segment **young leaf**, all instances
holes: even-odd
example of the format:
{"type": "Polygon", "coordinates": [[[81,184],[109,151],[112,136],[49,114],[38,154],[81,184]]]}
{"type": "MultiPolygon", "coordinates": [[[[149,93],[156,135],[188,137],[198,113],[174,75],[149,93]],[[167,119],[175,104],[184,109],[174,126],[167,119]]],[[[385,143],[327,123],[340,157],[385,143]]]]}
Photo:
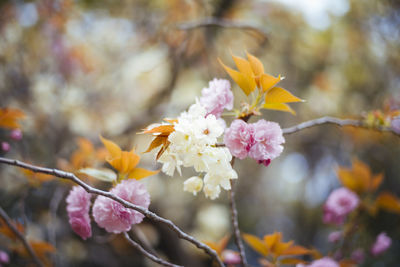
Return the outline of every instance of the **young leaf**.
{"type": "Polygon", "coordinates": [[[113,158],[120,157],[122,149],[121,151],[121,149],[118,145],[111,141],[106,139],[101,136],[100,137],[100,138],[102,142],[106,148],[112,159],[113,158]]]}
{"type": "Polygon", "coordinates": [[[239,86],[243,91],[246,95],[248,95],[255,90],[256,86],[256,84],[254,78],[241,73],[228,67],[222,63],[222,61],[218,59],[220,64],[221,64],[228,73],[230,76],[239,86]]]}
{"type": "Polygon", "coordinates": [[[85,174],[96,179],[107,182],[111,182],[116,181],[117,177],[117,175],[111,170],[103,168],[102,169],[88,168],[83,168],[85,169],[81,169],[77,172],[85,174]]]}
{"type": "Polygon", "coordinates": [[[388,192],[383,192],[378,196],[376,201],[379,207],[387,211],[395,213],[400,214],[400,199],[388,192]]]}
{"type": "Polygon", "coordinates": [[[156,174],[160,171],[152,171],[141,168],[134,168],[128,175],[127,179],[134,179],[139,180],[149,176],[151,176],[156,174]]]}
{"type": "Polygon", "coordinates": [[[261,85],[263,92],[266,92],[272,88],[278,83],[282,80],[281,79],[280,75],[277,77],[275,77],[271,75],[265,73],[261,75],[261,85]]]}
{"type": "Polygon", "coordinates": [[[237,56],[232,55],[232,57],[236,65],[239,72],[248,77],[253,77],[254,75],[253,71],[249,62],[246,60],[240,57],[235,57],[237,56]]]}
{"type": "Polygon", "coordinates": [[[262,255],[266,257],[269,253],[268,249],[266,245],[262,240],[257,237],[250,234],[243,234],[243,238],[245,241],[247,243],[256,251],[262,255]]]}
{"type": "Polygon", "coordinates": [[[277,103],[283,103],[298,102],[302,101],[301,99],[295,96],[286,90],[282,88],[278,87],[274,87],[268,91],[265,97],[265,102],[266,104],[277,103]]]}
{"type": "Polygon", "coordinates": [[[296,112],[286,104],[282,103],[267,103],[262,106],[262,108],[267,109],[283,111],[293,113],[291,114],[296,115],[296,112]]]}
{"type": "Polygon", "coordinates": [[[257,58],[249,53],[246,52],[247,57],[249,61],[254,74],[256,75],[254,76],[259,76],[263,74],[264,72],[264,68],[262,62],[257,58]]]}
{"type": "Polygon", "coordinates": [[[15,129],[20,128],[20,126],[18,122],[19,120],[25,117],[25,114],[21,111],[17,109],[7,108],[0,108],[0,127],[11,129],[15,129]]]}

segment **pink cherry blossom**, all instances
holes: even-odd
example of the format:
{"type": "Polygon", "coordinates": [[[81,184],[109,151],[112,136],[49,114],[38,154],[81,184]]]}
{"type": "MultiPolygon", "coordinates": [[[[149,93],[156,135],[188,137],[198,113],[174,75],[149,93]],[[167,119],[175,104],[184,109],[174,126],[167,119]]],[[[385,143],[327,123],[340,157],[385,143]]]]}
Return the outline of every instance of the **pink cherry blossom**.
{"type": "Polygon", "coordinates": [[[254,145],[250,149],[249,153],[249,157],[261,162],[259,163],[264,163],[269,164],[268,160],[272,160],[279,156],[283,152],[283,147],[281,144],[285,142],[282,132],[282,130],[278,123],[267,121],[262,119],[253,124],[252,125],[253,129],[253,133],[254,145]]]}
{"type": "Polygon", "coordinates": [[[251,124],[248,124],[242,120],[237,119],[233,121],[231,125],[226,131],[224,137],[224,143],[229,149],[232,155],[240,159],[246,158],[250,149],[254,142],[253,132],[253,128],[251,124]]]}
{"type": "Polygon", "coordinates": [[[375,243],[372,245],[371,249],[371,253],[373,256],[377,256],[383,253],[384,252],[391,246],[392,240],[384,231],[377,236],[375,243]]]}
{"type": "Polygon", "coordinates": [[[364,262],[365,258],[365,254],[363,250],[364,249],[359,248],[355,250],[354,250],[351,255],[351,259],[355,261],[358,264],[362,264],[364,262]]]}
{"type": "Polygon", "coordinates": [[[312,262],[308,267],[339,267],[339,263],[338,263],[332,259],[328,257],[324,257],[324,258],[319,259],[312,262]]]}
{"type": "Polygon", "coordinates": [[[74,186],[71,190],[66,200],[67,204],[67,210],[71,227],[77,235],[78,234],[83,239],[85,240],[92,235],[91,226],[90,222],[91,222],[89,214],[91,202],[90,203],[91,194],[87,193],[83,187],[79,186],[74,186]]]}
{"type": "Polygon", "coordinates": [[[230,88],[231,86],[229,81],[224,79],[216,79],[216,78],[209,82],[209,88],[202,88],[202,95],[200,99],[200,104],[206,109],[208,114],[214,114],[218,119],[221,115],[224,109],[231,110],[233,107],[233,94],[230,88]]]}
{"type": "MultiPolygon", "coordinates": [[[[98,196],[93,206],[93,216],[97,224],[108,232],[117,233],[128,231],[131,229],[132,224],[137,224],[143,221],[144,215],[134,210],[126,208],[121,204],[103,196],[98,196]]],[[[124,180],[114,188],[110,192],[136,205],[148,208],[150,201],[150,196],[143,184],[135,180],[124,180]]]]}
{"type": "Polygon", "coordinates": [[[357,207],[359,203],[359,199],[357,195],[349,189],[343,187],[333,191],[329,196],[324,206],[324,215],[323,219],[325,223],[331,223],[339,225],[343,223],[347,215],[351,212],[357,207]]]}
{"type": "Polygon", "coordinates": [[[9,151],[11,147],[9,143],[7,142],[1,142],[1,148],[4,152],[8,152],[9,151]]]}

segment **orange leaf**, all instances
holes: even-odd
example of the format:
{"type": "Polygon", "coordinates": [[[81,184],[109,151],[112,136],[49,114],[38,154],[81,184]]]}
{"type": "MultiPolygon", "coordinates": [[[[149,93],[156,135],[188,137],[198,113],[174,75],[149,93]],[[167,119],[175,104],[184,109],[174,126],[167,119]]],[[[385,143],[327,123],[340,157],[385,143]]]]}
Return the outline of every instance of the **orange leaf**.
{"type": "Polygon", "coordinates": [[[221,64],[230,76],[239,86],[243,91],[246,95],[248,95],[255,90],[256,86],[256,84],[254,78],[250,76],[246,76],[246,75],[230,68],[223,64],[221,60],[219,59],[218,59],[220,64],[221,64]]]}
{"type": "Polygon", "coordinates": [[[378,174],[374,176],[373,177],[371,181],[371,185],[370,186],[372,191],[376,191],[376,189],[380,186],[382,182],[384,177],[383,174],[384,173],[379,173],[381,174],[378,174]]]}
{"type": "Polygon", "coordinates": [[[265,97],[265,102],[266,104],[279,103],[283,103],[298,102],[302,101],[301,99],[295,96],[288,91],[282,88],[278,87],[274,87],[268,91],[265,97]]]}
{"type": "Polygon", "coordinates": [[[261,75],[261,81],[260,79],[262,90],[263,88],[263,92],[266,92],[272,88],[278,83],[282,80],[281,79],[280,75],[277,77],[275,77],[271,75],[265,73],[261,75]]]}
{"type": "Polygon", "coordinates": [[[312,251],[308,249],[298,245],[294,245],[283,251],[281,255],[298,255],[311,254],[312,252],[312,251]]]}
{"type": "Polygon", "coordinates": [[[108,162],[119,172],[123,174],[127,174],[133,170],[139,162],[140,160],[140,156],[134,153],[133,149],[132,151],[128,152],[129,151],[122,151],[120,155],[120,157],[112,159],[107,161],[108,162]]]}
{"type": "Polygon", "coordinates": [[[261,76],[264,72],[264,68],[262,62],[257,58],[249,53],[246,53],[247,57],[249,61],[254,74],[257,76],[261,76]]]}
{"type": "Polygon", "coordinates": [[[269,253],[268,249],[266,245],[262,240],[255,236],[250,234],[243,234],[243,238],[253,249],[259,253],[264,256],[267,256],[269,253]]]}
{"type": "Polygon", "coordinates": [[[400,214],[400,199],[388,192],[383,192],[378,196],[376,201],[379,207],[387,211],[395,213],[400,214]]]}
{"type": "Polygon", "coordinates": [[[296,112],[286,104],[282,103],[268,103],[263,105],[262,108],[267,109],[276,110],[280,111],[289,112],[293,114],[294,115],[296,115],[296,112]]]}
{"type": "Polygon", "coordinates": [[[160,171],[152,171],[141,168],[134,168],[128,175],[127,179],[133,179],[140,180],[146,177],[157,174],[160,171]]]}
{"type": "Polygon", "coordinates": [[[17,109],[7,108],[0,108],[0,127],[11,129],[15,129],[20,128],[18,121],[19,120],[25,117],[25,114],[21,111],[17,109]]]}
{"type": "Polygon", "coordinates": [[[100,138],[102,142],[106,148],[111,157],[112,158],[116,158],[121,156],[122,149],[121,151],[121,149],[118,145],[111,141],[106,139],[101,136],[100,137],[100,138]]]}
{"type": "Polygon", "coordinates": [[[154,149],[165,143],[165,139],[168,139],[168,137],[162,136],[158,136],[154,138],[154,139],[149,146],[146,151],[142,152],[145,153],[147,153],[152,151],[154,149]]]}
{"type": "MultiPolygon", "coordinates": [[[[3,219],[0,218],[0,233],[4,235],[13,240],[17,240],[17,236],[14,233],[3,220],[3,219]]],[[[23,225],[21,223],[17,222],[11,222],[19,232],[24,233],[25,230],[23,225]]]]}
{"type": "Polygon", "coordinates": [[[157,126],[148,130],[143,130],[143,133],[169,133],[174,132],[174,125],[159,125],[161,126],[157,126]]]}

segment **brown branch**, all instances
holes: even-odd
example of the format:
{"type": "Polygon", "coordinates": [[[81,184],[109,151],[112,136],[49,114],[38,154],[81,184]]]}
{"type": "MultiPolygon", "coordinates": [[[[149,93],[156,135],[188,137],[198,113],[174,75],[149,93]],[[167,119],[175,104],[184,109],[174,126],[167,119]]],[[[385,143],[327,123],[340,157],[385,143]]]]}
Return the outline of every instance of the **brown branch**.
{"type": "MultiPolygon", "coordinates": [[[[231,220],[232,225],[234,234],[234,237],[235,243],[238,248],[241,260],[241,262],[244,267],[248,267],[244,246],[242,241],[241,236],[238,220],[238,212],[236,207],[235,198],[235,181],[232,180],[230,181],[231,185],[231,190],[229,190],[229,200],[230,204],[231,220]]],[[[231,163],[232,167],[233,167],[235,160],[233,156],[231,163]]]]}
{"type": "Polygon", "coordinates": [[[124,232],[123,234],[126,240],[134,247],[151,260],[161,265],[169,267],[184,267],[182,266],[173,264],[166,261],[162,259],[147,251],[139,244],[132,240],[127,232],[124,232]]]}
{"type": "Polygon", "coordinates": [[[183,22],[182,22],[176,25],[177,29],[186,31],[206,27],[220,27],[225,28],[245,30],[254,32],[258,34],[264,38],[266,40],[268,40],[268,33],[264,30],[252,25],[245,23],[231,20],[221,19],[210,17],[195,21],[183,22]]]}
{"type": "Polygon", "coordinates": [[[56,169],[52,169],[33,165],[29,164],[16,160],[0,157],[0,163],[4,163],[10,165],[16,166],[36,172],[52,175],[60,178],[69,180],[81,186],[89,193],[104,196],[111,199],[116,201],[121,204],[125,207],[135,210],[141,213],[151,220],[162,223],[169,227],[172,230],[181,238],[193,244],[200,249],[201,249],[211,256],[217,263],[219,266],[223,267],[224,265],[219,257],[215,251],[205,244],[199,241],[193,237],[184,232],[171,221],[162,217],[161,217],[145,208],[131,203],[109,192],[97,189],[92,187],[81,180],[77,176],[72,173],[67,172],[56,169]]]}
{"type": "Polygon", "coordinates": [[[283,130],[283,134],[286,135],[290,134],[295,133],[304,129],[310,128],[316,126],[327,124],[330,124],[342,127],[347,126],[357,127],[362,128],[378,131],[385,132],[390,132],[400,137],[400,133],[395,132],[394,130],[388,127],[382,127],[384,126],[376,127],[371,127],[359,120],[349,119],[341,119],[333,117],[326,116],[320,118],[307,121],[291,127],[285,128],[283,130]]]}
{"type": "Polygon", "coordinates": [[[12,222],[10,218],[7,214],[3,209],[4,208],[0,207],[0,216],[8,227],[23,244],[23,245],[29,254],[32,258],[36,265],[40,267],[44,267],[44,266],[37,256],[33,249],[22,233],[18,230],[12,222]]]}

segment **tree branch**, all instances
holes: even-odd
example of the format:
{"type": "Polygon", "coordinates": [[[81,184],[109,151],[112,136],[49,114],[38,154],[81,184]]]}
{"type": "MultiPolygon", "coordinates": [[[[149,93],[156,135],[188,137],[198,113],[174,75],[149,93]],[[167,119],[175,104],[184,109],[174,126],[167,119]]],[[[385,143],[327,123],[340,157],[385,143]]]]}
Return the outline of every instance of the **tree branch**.
{"type": "Polygon", "coordinates": [[[0,216],[8,227],[23,244],[23,245],[29,254],[32,258],[36,265],[40,267],[44,267],[44,266],[35,253],[31,246],[25,238],[23,234],[18,230],[12,222],[10,218],[7,214],[3,209],[4,208],[0,207],[0,216]]]}
{"type": "Polygon", "coordinates": [[[162,223],[169,227],[172,230],[181,238],[193,244],[200,249],[201,249],[211,256],[217,263],[219,266],[223,267],[224,265],[221,260],[218,256],[217,253],[208,246],[189,235],[184,232],[171,221],[162,217],[161,217],[145,208],[131,203],[109,192],[97,189],[92,187],[81,180],[77,176],[72,173],[67,172],[56,169],[52,169],[33,165],[29,164],[16,160],[0,157],[0,163],[4,163],[10,165],[16,166],[36,172],[47,174],[64,179],[70,180],[75,183],[83,187],[87,192],[92,194],[101,195],[116,201],[121,204],[125,207],[135,210],[141,213],[151,220],[162,223]]]}
{"type": "Polygon", "coordinates": [[[126,240],[134,247],[151,260],[161,265],[169,267],[184,267],[182,266],[173,264],[163,260],[164,259],[159,258],[153,254],[147,251],[141,246],[133,240],[132,240],[127,232],[124,232],[123,234],[126,240]]]}
{"type": "Polygon", "coordinates": [[[232,179],[231,182],[231,189],[229,192],[230,209],[231,213],[231,220],[233,228],[235,243],[239,250],[239,252],[242,264],[244,267],[248,267],[248,265],[244,248],[243,242],[242,242],[240,230],[238,222],[238,214],[234,197],[235,197],[235,183],[232,179]]]}
{"type": "Polygon", "coordinates": [[[186,31],[191,30],[192,30],[204,27],[218,27],[236,29],[252,31],[258,34],[268,41],[268,33],[262,29],[259,28],[252,25],[241,22],[234,21],[230,20],[214,18],[212,17],[208,17],[210,18],[205,18],[201,20],[185,22],[182,22],[176,25],[177,29],[186,31]]]}
{"type": "Polygon", "coordinates": [[[385,132],[390,132],[400,137],[400,133],[395,132],[394,130],[388,127],[382,127],[384,126],[376,127],[370,127],[361,121],[360,120],[348,119],[341,119],[333,117],[326,116],[320,118],[307,121],[291,127],[285,128],[283,130],[283,134],[286,135],[290,134],[295,133],[304,129],[310,128],[316,126],[326,124],[330,124],[342,127],[347,126],[357,127],[362,128],[378,131],[385,132]]]}

